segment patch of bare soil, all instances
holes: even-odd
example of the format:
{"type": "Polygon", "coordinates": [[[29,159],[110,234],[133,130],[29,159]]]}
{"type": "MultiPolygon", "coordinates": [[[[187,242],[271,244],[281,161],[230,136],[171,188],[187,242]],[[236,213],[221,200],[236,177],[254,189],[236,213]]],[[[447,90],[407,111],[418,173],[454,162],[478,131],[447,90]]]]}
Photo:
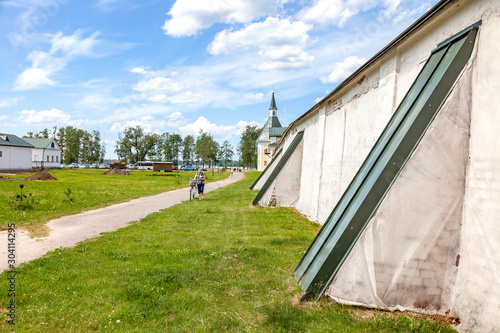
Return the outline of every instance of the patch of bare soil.
{"type": "MultiPolygon", "coordinates": [[[[404,312],[398,311],[391,312],[378,309],[342,305],[342,307],[355,317],[359,317],[365,319],[369,319],[379,315],[391,318],[396,318],[402,315],[416,321],[423,317],[432,322],[434,322],[442,326],[452,325],[453,326],[460,324],[459,318],[447,315],[434,314],[434,315],[423,314],[407,311],[404,312]]],[[[293,292],[293,288],[290,284],[288,290],[291,291],[292,297],[292,302],[295,306],[306,307],[312,309],[316,309],[321,306],[321,302],[313,301],[301,301],[302,292],[293,292]]],[[[324,300],[328,303],[337,304],[335,301],[330,298],[325,297],[321,299],[324,300]]]]}
{"type": "Polygon", "coordinates": [[[15,178],[0,176],[0,180],[11,181],[22,181],[26,179],[20,178],[15,178]]]}
{"type": "Polygon", "coordinates": [[[123,169],[119,169],[113,168],[106,172],[104,172],[104,174],[121,175],[131,175],[127,170],[123,169]]]}
{"type": "Polygon", "coordinates": [[[55,178],[47,172],[39,172],[27,178],[26,180],[41,180],[45,181],[58,180],[55,178]]]}
{"type": "Polygon", "coordinates": [[[432,322],[438,323],[440,325],[457,325],[460,323],[459,319],[454,317],[443,315],[436,314],[432,315],[421,314],[412,312],[406,312],[396,311],[392,312],[388,311],[383,311],[378,309],[374,309],[358,307],[346,307],[350,313],[354,315],[365,319],[369,318],[373,318],[377,314],[381,314],[384,316],[396,318],[402,315],[414,320],[418,320],[423,317],[432,322]]]}

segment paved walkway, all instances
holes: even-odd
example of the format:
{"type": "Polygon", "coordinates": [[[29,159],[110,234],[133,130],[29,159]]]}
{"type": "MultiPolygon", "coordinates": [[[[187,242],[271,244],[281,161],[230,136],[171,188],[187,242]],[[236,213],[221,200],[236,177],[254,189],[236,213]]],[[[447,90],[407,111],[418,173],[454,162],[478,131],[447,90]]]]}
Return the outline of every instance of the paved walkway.
{"type": "MultiPolygon", "coordinates": [[[[151,214],[188,200],[190,187],[147,197],[144,197],[75,215],[67,216],[49,221],[47,225],[50,229],[50,234],[46,237],[32,239],[26,231],[16,230],[16,265],[42,257],[46,253],[60,247],[70,247],[84,240],[95,237],[104,232],[113,231],[130,223],[141,219],[151,214]]],[[[8,247],[7,242],[8,232],[3,230],[0,234],[0,273],[8,268],[8,247]]],[[[243,178],[243,173],[234,173],[227,179],[206,184],[205,193],[226,186],[243,178]]]]}

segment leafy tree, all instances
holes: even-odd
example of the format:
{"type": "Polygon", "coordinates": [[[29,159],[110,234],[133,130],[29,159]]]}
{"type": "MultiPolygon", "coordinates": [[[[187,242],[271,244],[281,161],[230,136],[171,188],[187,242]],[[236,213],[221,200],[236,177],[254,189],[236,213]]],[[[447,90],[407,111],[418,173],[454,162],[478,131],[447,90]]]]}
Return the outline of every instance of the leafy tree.
{"type": "Polygon", "coordinates": [[[242,164],[247,167],[253,168],[257,168],[257,146],[256,142],[262,130],[261,128],[257,128],[257,126],[253,126],[247,125],[246,129],[242,134],[238,148],[242,164]]]}
{"type": "Polygon", "coordinates": [[[156,160],[160,159],[158,156],[157,150],[156,149],[157,145],[160,140],[160,135],[155,133],[149,133],[144,136],[143,147],[143,148],[145,152],[144,157],[140,160],[156,160]]]}
{"type": "Polygon", "coordinates": [[[185,164],[189,164],[193,162],[194,161],[195,147],[195,140],[193,136],[191,135],[187,135],[184,139],[182,145],[182,155],[183,161],[185,164]]]}
{"type": "Polygon", "coordinates": [[[161,135],[159,146],[159,149],[161,152],[164,160],[168,161],[172,161],[174,165],[178,165],[179,156],[182,149],[183,142],[182,137],[178,134],[173,134],[165,133],[161,135]]]}
{"type": "Polygon", "coordinates": [[[204,166],[207,163],[210,169],[212,162],[216,161],[217,152],[218,148],[218,144],[214,141],[212,135],[211,135],[200,130],[200,135],[196,141],[196,152],[204,166]]]}
{"type": "Polygon", "coordinates": [[[62,161],[67,164],[78,162],[81,154],[82,141],[86,131],[70,126],[60,128],[57,134],[56,138],[59,144],[62,149],[62,161]]]}
{"type": "Polygon", "coordinates": [[[70,126],[60,128],[57,132],[56,139],[62,150],[62,161],[68,164],[81,161],[85,163],[94,163],[102,161],[104,159],[105,149],[104,143],[102,145],[100,132],[95,130],[92,133],[70,126]]]}
{"type": "Polygon", "coordinates": [[[180,154],[182,150],[183,141],[181,136],[178,134],[172,134],[168,139],[171,154],[167,160],[172,161],[174,165],[178,165],[179,157],[180,154]]]}
{"type": "Polygon", "coordinates": [[[217,142],[214,140],[212,140],[211,148],[212,152],[212,158],[213,156],[212,162],[216,163],[220,162],[221,148],[221,147],[218,142],[217,142]]]}
{"type": "Polygon", "coordinates": [[[234,154],[232,145],[230,143],[227,139],[226,141],[224,141],[221,147],[219,156],[220,156],[219,160],[224,161],[224,168],[228,167],[227,166],[227,162],[231,160],[234,154]]]}
{"type": "Polygon", "coordinates": [[[123,134],[119,134],[119,139],[115,148],[115,151],[119,157],[121,159],[130,163],[134,163],[145,160],[149,153],[155,153],[154,149],[160,140],[160,136],[157,134],[145,134],[143,129],[139,126],[131,127],[125,129],[123,134]]]}
{"type": "Polygon", "coordinates": [[[157,147],[158,154],[161,158],[159,159],[166,161],[170,161],[171,149],[169,141],[170,135],[170,133],[166,132],[162,134],[161,133],[160,138],[157,147]]]}
{"type": "Polygon", "coordinates": [[[80,160],[85,163],[95,163],[103,161],[105,150],[104,145],[101,145],[101,136],[99,131],[94,130],[90,133],[85,131],[82,137],[80,151],[80,160]]]}

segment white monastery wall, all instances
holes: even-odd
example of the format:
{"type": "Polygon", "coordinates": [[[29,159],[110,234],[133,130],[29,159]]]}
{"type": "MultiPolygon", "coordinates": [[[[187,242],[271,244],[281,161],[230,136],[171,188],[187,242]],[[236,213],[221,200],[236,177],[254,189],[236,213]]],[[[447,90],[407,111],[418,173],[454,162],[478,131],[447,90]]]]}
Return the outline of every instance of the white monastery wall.
{"type": "Polygon", "coordinates": [[[0,170],[32,169],[31,154],[31,148],[24,148],[8,146],[1,146],[0,149],[2,152],[2,157],[0,157],[0,170]]]}
{"type": "Polygon", "coordinates": [[[461,319],[462,330],[476,332],[500,331],[500,288],[498,283],[500,274],[500,168],[500,39],[500,3],[495,3],[495,10],[487,10],[483,17],[484,21],[477,42],[479,46],[472,83],[472,108],[470,142],[470,149],[461,237],[461,254],[456,293],[457,313],[461,319]]]}

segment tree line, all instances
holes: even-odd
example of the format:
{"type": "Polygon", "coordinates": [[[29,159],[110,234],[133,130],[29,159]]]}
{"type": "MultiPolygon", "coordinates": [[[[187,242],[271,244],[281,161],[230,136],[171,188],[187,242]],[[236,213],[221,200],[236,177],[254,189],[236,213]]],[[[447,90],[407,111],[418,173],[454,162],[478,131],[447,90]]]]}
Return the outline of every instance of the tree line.
{"type": "MultiPolygon", "coordinates": [[[[183,138],[179,134],[166,132],[162,134],[152,133],[146,133],[141,126],[127,127],[119,136],[115,148],[115,152],[120,160],[133,164],[142,161],[150,160],[157,161],[171,161],[175,165],[179,164],[180,159],[187,165],[198,164],[211,167],[218,162],[225,167],[233,161],[234,148],[227,139],[220,145],[211,134],[201,130],[196,137],[192,135],[188,135],[183,138]]],[[[60,128],[46,129],[39,132],[28,132],[26,137],[43,138],[54,137],[62,149],[62,162],[68,164],[77,162],[88,163],[96,163],[104,161],[105,147],[102,141],[100,132],[96,130],[90,132],[70,126],[60,128]]],[[[262,129],[255,126],[247,126],[243,132],[237,147],[239,155],[239,162],[243,167],[256,168],[257,164],[257,146],[256,141],[262,129]]]]}
{"type": "MultiPolygon", "coordinates": [[[[232,162],[233,156],[235,155],[234,148],[227,139],[221,144],[214,140],[213,135],[202,130],[198,134],[198,136],[188,135],[183,138],[178,134],[166,133],[161,134],[151,133],[147,133],[139,126],[125,128],[123,133],[119,134],[119,138],[115,147],[115,151],[119,158],[127,163],[135,163],[139,161],[152,160],[172,161],[174,165],[178,165],[181,158],[184,164],[188,165],[193,164],[207,165],[210,169],[214,164],[219,163],[225,167],[232,162]]],[[[240,161],[243,166],[248,167],[256,167],[257,163],[257,150],[256,141],[261,130],[255,126],[247,126],[240,140],[237,150],[240,154],[240,161]]]]}
{"type": "Polygon", "coordinates": [[[105,152],[105,146],[101,139],[100,131],[94,130],[90,132],[70,126],[66,126],[58,129],[55,127],[51,130],[47,128],[39,132],[28,132],[25,137],[32,138],[55,138],[57,142],[62,150],[61,161],[66,164],[68,164],[80,162],[89,164],[102,162],[104,160],[105,152]]]}

